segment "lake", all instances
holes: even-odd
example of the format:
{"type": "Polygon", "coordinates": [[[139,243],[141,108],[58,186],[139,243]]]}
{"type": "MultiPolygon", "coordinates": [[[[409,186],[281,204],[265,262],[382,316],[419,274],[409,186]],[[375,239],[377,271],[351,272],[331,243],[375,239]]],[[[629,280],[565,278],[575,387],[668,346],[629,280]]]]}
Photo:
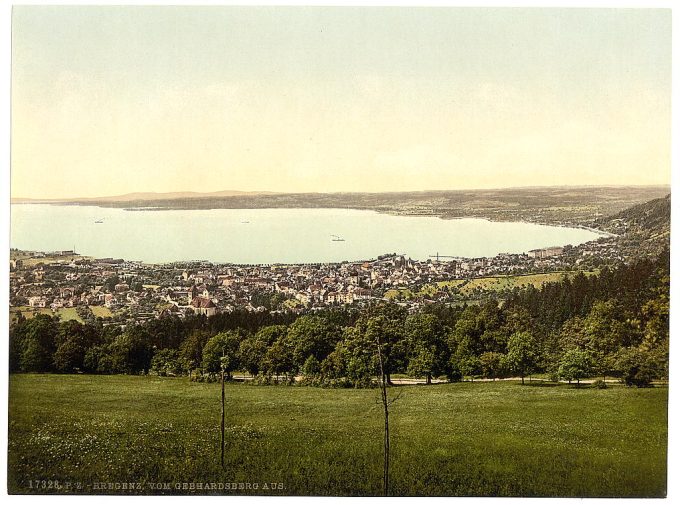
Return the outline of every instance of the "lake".
{"type": "Polygon", "coordinates": [[[576,245],[599,238],[598,234],[590,230],[540,225],[521,222],[495,222],[472,218],[449,220],[432,217],[395,216],[368,211],[341,209],[235,209],[132,211],[110,208],[37,204],[13,204],[11,208],[11,247],[37,251],[74,250],[79,254],[97,257],[111,257],[155,263],[189,260],[254,264],[334,262],[370,259],[386,253],[404,254],[414,259],[424,260],[434,254],[465,257],[490,257],[502,252],[519,253],[542,247],[571,244],[576,245]]]}

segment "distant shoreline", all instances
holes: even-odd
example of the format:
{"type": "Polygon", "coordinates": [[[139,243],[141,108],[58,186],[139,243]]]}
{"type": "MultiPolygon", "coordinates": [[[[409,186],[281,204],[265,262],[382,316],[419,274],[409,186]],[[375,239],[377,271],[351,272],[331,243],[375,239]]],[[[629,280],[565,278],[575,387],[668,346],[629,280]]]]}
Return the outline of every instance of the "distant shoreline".
{"type": "Polygon", "coordinates": [[[578,227],[607,236],[614,236],[599,227],[601,218],[613,215],[625,209],[670,194],[670,186],[657,185],[653,186],[569,186],[514,188],[494,190],[451,190],[375,193],[256,193],[234,192],[200,193],[137,193],[116,197],[62,200],[46,200],[14,199],[12,205],[89,206],[103,208],[115,208],[136,212],[175,210],[255,209],[347,209],[369,211],[397,216],[420,217],[437,217],[444,219],[479,218],[494,222],[521,222],[551,226],[578,227]]]}
{"type": "Polygon", "coordinates": [[[142,201],[231,197],[237,196],[254,197],[266,195],[281,196],[308,195],[347,195],[403,195],[426,194],[475,193],[529,191],[538,192],[545,190],[572,190],[623,189],[664,188],[663,191],[671,192],[671,184],[629,185],[608,185],[571,185],[541,186],[522,186],[499,188],[449,189],[406,191],[365,192],[357,191],[322,192],[285,192],[228,190],[213,192],[196,192],[192,191],[180,192],[137,192],[117,195],[94,197],[42,198],[18,197],[9,199],[11,204],[29,203],[50,203],[77,204],[87,202],[109,202],[142,201]]]}
{"type": "Polygon", "coordinates": [[[81,207],[112,208],[132,212],[154,212],[208,210],[291,210],[295,209],[304,210],[351,210],[371,212],[402,217],[412,217],[416,218],[433,217],[445,220],[468,219],[480,219],[492,222],[506,222],[558,227],[583,229],[597,234],[603,237],[617,237],[618,235],[604,230],[579,224],[543,221],[531,221],[523,219],[502,219],[480,215],[458,216],[450,216],[433,213],[408,213],[397,211],[366,208],[331,207],[217,207],[213,208],[169,207],[116,207],[93,204],[55,203],[46,203],[20,202],[11,205],[47,205],[64,206],[75,205],[81,207]]]}

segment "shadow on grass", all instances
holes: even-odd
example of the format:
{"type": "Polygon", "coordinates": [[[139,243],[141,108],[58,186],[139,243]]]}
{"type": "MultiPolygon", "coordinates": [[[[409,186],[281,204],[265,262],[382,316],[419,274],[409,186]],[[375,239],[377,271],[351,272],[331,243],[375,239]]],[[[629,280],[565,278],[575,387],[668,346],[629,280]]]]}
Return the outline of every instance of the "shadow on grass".
{"type": "Polygon", "coordinates": [[[561,385],[562,384],[551,382],[525,382],[525,386],[534,387],[557,387],[561,385]]]}

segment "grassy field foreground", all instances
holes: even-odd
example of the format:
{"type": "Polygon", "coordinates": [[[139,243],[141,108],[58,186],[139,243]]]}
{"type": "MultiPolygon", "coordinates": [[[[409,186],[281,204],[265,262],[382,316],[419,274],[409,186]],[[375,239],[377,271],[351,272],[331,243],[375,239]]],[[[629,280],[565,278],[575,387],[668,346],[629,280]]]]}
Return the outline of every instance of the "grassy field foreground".
{"type": "MultiPolygon", "coordinates": [[[[10,377],[8,485],[10,493],[235,493],[246,494],[379,495],[382,491],[382,416],[378,390],[333,390],[303,387],[227,385],[226,464],[223,471],[219,463],[220,384],[193,383],[184,378],[114,376],[14,375],[10,377]],[[244,483],[242,490],[191,490],[198,483],[244,483]]],[[[522,496],[664,496],[666,491],[667,388],[635,389],[616,387],[603,390],[560,386],[548,387],[486,382],[391,388],[390,395],[402,394],[392,406],[391,495],[522,496]]]]}

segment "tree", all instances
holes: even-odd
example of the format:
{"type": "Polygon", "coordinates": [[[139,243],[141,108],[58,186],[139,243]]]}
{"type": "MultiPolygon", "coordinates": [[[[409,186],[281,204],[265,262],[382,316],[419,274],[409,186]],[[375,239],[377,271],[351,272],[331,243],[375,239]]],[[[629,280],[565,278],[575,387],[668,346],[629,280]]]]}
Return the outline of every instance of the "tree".
{"type": "Polygon", "coordinates": [[[229,379],[231,376],[231,372],[237,370],[240,365],[238,353],[241,340],[246,336],[243,330],[232,330],[221,332],[208,340],[203,350],[203,354],[202,367],[205,372],[214,373],[220,372],[221,368],[221,364],[224,364],[224,370],[229,379]]]}
{"type": "Polygon", "coordinates": [[[26,321],[20,319],[24,317],[19,313],[20,320],[16,326],[10,326],[9,335],[9,369],[10,373],[17,372],[21,370],[20,363],[21,357],[23,352],[24,338],[23,332],[20,329],[21,325],[26,321]]]}
{"type": "Polygon", "coordinates": [[[385,497],[389,494],[389,469],[390,447],[389,424],[389,404],[387,390],[387,382],[384,367],[381,349],[382,344],[378,336],[376,340],[376,345],[379,367],[379,382],[381,390],[381,400],[383,405],[384,419],[384,454],[383,477],[383,493],[385,497]]]}
{"type": "Polygon", "coordinates": [[[91,347],[86,351],[83,362],[84,370],[89,373],[112,373],[103,369],[104,365],[104,357],[107,353],[108,345],[100,345],[91,347]]]}
{"type": "Polygon", "coordinates": [[[389,492],[389,474],[390,452],[389,412],[389,406],[400,397],[398,396],[390,400],[388,394],[388,389],[387,376],[384,365],[383,352],[383,342],[381,341],[380,334],[376,332],[375,337],[375,349],[377,361],[377,376],[381,392],[381,400],[383,407],[384,419],[383,442],[384,455],[383,470],[383,492],[384,496],[388,496],[389,492]]]}
{"type": "Polygon", "coordinates": [[[276,375],[274,376],[286,375],[290,381],[295,376],[296,372],[293,362],[291,349],[287,346],[284,338],[280,338],[268,348],[263,360],[263,369],[269,376],[276,375]]]}
{"type": "Polygon", "coordinates": [[[426,377],[426,384],[430,385],[432,382],[432,376],[440,375],[440,369],[437,363],[437,357],[434,349],[420,345],[411,351],[411,355],[408,362],[407,373],[409,376],[416,377],[426,377]]]}
{"type": "Polygon", "coordinates": [[[586,351],[590,352],[592,373],[596,373],[604,378],[609,374],[613,373],[613,354],[621,347],[639,341],[639,333],[631,323],[625,318],[619,305],[613,300],[595,301],[585,317],[574,317],[565,322],[560,331],[560,345],[563,351],[576,350],[586,351]]]}
{"type": "Polygon", "coordinates": [[[105,280],[103,284],[104,289],[109,292],[113,292],[115,288],[115,285],[120,283],[120,279],[117,275],[113,275],[105,280]]]}
{"type": "Polygon", "coordinates": [[[196,364],[200,363],[202,361],[203,349],[210,337],[210,335],[206,330],[195,329],[188,334],[188,336],[181,342],[179,349],[179,357],[183,358],[187,363],[190,362],[196,364]]]}
{"type": "MultiPolygon", "coordinates": [[[[343,333],[343,339],[329,356],[328,359],[332,358],[332,364],[337,367],[336,373],[341,370],[346,376],[349,382],[356,387],[369,387],[372,383],[372,378],[377,374],[378,366],[375,345],[371,343],[367,334],[356,327],[346,327],[343,333]]],[[[330,366],[326,363],[327,368],[330,366]]]]}
{"type": "Polygon", "coordinates": [[[523,385],[525,376],[533,373],[537,362],[536,342],[530,332],[516,332],[510,338],[508,342],[505,364],[509,371],[520,375],[523,385]]]}
{"type": "Polygon", "coordinates": [[[319,375],[320,371],[320,363],[314,355],[310,355],[307,359],[303,365],[301,370],[302,374],[306,377],[313,377],[319,375]]]}
{"type": "Polygon", "coordinates": [[[503,352],[506,348],[508,336],[511,332],[518,331],[524,327],[526,322],[522,319],[526,315],[517,310],[512,316],[511,321],[506,321],[506,314],[499,306],[498,301],[492,298],[482,303],[480,311],[477,316],[477,329],[482,332],[479,336],[479,346],[476,350],[476,353],[479,357],[484,351],[493,352],[503,352]]]}
{"type": "Polygon", "coordinates": [[[255,336],[250,336],[241,341],[239,348],[239,357],[242,367],[253,376],[257,375],[261,370],[263,361],[268,348],[266,342],[260,340],[255,336]]]}
{"type": "Polygon", "coordinates": [[[221,441],[220,439],[221,465],[224,469],[225,436],[225,373],[229,366],[229,359],[226,355],[222,355],[219,360],[220,364],[220,372],[221,394],[221,441]]]}
{"type": "MultiPolygon", "coordinates": [[[[189,325],[185,325],[181,319],[175,315],[171,317],[164,317],[157,319],[152,319],[146,322],[144,326],[148,335],[148,341],[150,345],[159,349],[170,348],[178,348],[185,338],[189,330],[189,325]]],[[[195,356],[188,359],[196,359],[195,356]]],[[[198,358],[200,361],[200,352],[198,358]]]]}
{"type": "MultiPolygon", "coordinates": [[[[642,307],[642,315],[644,319],[644,331],[643,344],[646,348],[650,349],[664,342],[667,342],[669,337],[669,300],[665,289],[668,289],[667,284],[658,296],[650,300],[642,307]]],[[[664,283],[669,281],[669,279],[664,279],[664,283]]]]}
{"type": "Polygon", "coordinates": [[[595,302],[583,322],[585,336],[588,348],[600,354],[605,355],[613,353],[617,348],[637,343],[640,339],[639,333],[627,322],[622,308],[613,300],[595,302]]]}
{"type": "Polygon", "coordinates": [[[559,363],[558,376],[569,381],[576,380],[578,385],[580,383],[580,379],[584,378],[591,374],[592,370],[592,360],[590,355],[588,352],[576,349],[572,349],[565,352],[559,363]]]}
{"type": "Polygon", "coordinates": [[[150,371],[160,376],[166,376],[168,375],[173,376],[180,375],[182,371],[182,366],[181,359],[177,350],[175,349],[161,349],[156,350],[151,361],[150,371]]]}
{"type": "Polygon", "coordinates": [[[52,354],[55,349],[55,343],[58,331],[58,320],[44,314],[39,314],[31,319],[26,321],[21,331],[23,335],[21,342],[19,365],[20,370],[26,372],[45,372],[52,370],[52,354]]]}
{"type": "Polygon", "coordinates": [[[463,375],[458,365],[458,363],[452,355],[450,360],[447,373],[447,377],[450,382],[459,382],[463,379],[463,375]]]}
{"type": "Polygon", "coordinates": [[[344,334],[352,327],[343,329],[343,338],[336,344],[336,348],[320,363],[320,372],[323,377],[331,379],[340,379],[347,376],[347,365],[349,358],[349,352],[346,347],[344,334]]]}
{"type": "Polygon", "coordinates": [[[654,379],[663,377],[665,366],[667,362],[667,354],[650,352],[642,346],[637,347],[623,348],[617,353],[615,363],[624,383],[628,386],[645,387],[649,387],[654,379]]]}
{"type": "Polygon", "coordinates": [[[245,367],[249,367],[251,371],[257,368],[259,372],[264,372],[269,376],[274,375],[287,374],[294,375],[292,353],[291,348],[287,339],[287,327],[284,325],[270,325],[260,329],[251,340],[253,344],[245,344],[245,349],[246,353],[242,357],[245,367]]]}
{"type": "Polygon", "coordinates": [[[44,372],[50,370],[51,360],[49,352],[42,346],[38,340],[34,339],[28,339],[25,344],[20,359],[20,367],[23,372],[44,372]]]}
{"type": "Polygon", "coordinates": [[[474,381],[474,376],[479,374],[481,367],[481,363],[479,358],[473,354],[468,354],[463,356],[459,357],[458,362],[458,367],[460,371],[463,376],[470,376],[472,381],[474,381]]]}
{"type": "Polygon", "coordinates": [[[485,378],[489,378],[494,380],[503,376],[504,374],[504,362],[505,358],[504,354],[493,352],[487,352],[482,354],[479,358],[480,365],[482,374],[485,378]]]}
{"type": "Polygon", "coordinates": [[[448,350],[446,344],[446,329],[435,315],[419,313],[407,316],[405,323],[405,330],[408,359],[407,374],[417,377],[426,377],[427,384],[431,384],[432,377],[441,375],[447,372],[448,350]]]}
{"type": "Polygon", "coordinates": [[[142,335],[133,331],[123,333],[117,337],[112,343],[105,347],[106,351],[99,363],[101,369],[100,372],[107,373],[132,374],[145,374],[149,371],[154,350],[144,338],[142,335]]]}
{"type": "MultiPolygon", "coordinates": [[[[423,306],[422,314],[434,314],[444,326],[454,327],[460,315],[464,309],[460,307],[451,306],[441,303],[434,303],[423,306]]],[[[457,291],[457,289],[447,286],[444,288],[448,291],[457,291]]]]}
{"type": "Polygon", "coordinates": [[[136,326],[129,329],[124,333],[115,338],[108,348],[112,361],[114,373],[128,373],[132,374],[148,372],[153,354],[153,350],[149,342],[149,335],[143,327],[136,326]]]}
{"type": "Polygon", "coordinates": [[[388,383],[392,383],[389,375],[405,368],[404,363],[407,353],[407,347],[404,336],[404,330],[406,315],[406,311],[394,303],[380,303],[365,309],[355,323],[355,331],[352,335],[353,343],[355,349],[354,358],[363,357],[360,361],[365,362],[366,356],[371,357],[373,369],[369,374],[374,376],[377,365],[375,358],[375,341],[379,338],[382,346],[381,350],[384,369],[388,383]]]}
{"type": "Polygon", "coordinates": [[[572,349],[586,349],[588,342],[588,338],[585,332],[585,324],[583,318],[577,316],[567,320],[560,328],[558,337],[560,348],[562,352],[572,349]]]}
{"type": "Polygon", "coordinates": [[[515,306],[505,311],[504,317],[505,321],[501,331],[507,335],[504,344],[503,351],[507,345],[507,336],[520,331],[529,331],[532,326],[532,320],[529,312],[526,308],[515,306]]]}
{"type": "Polygon", "coordinates": [[[334,349],[341,335],[339,327],[330,323],[327,319],[319,316],[302,316],[295,321],[288,329],[287,337],[292,350],[293,363],[297,370],[301,368],[309,357],[314,356],[319,363],[334,349]]]}
{"type": "Polygon", "coordinates": [[[479,317],[480,308],[476,306],[468,306],[461,314],[451,332],[448,339],[451,354],[458,353],[460,358],[465,355],[477,354],[483,352],[483,347],[480,339],[485,330],[483,326],[483,319],[479,317]]]}
{"type": "Polygon", "coordinates": [[[261,327],[256,333],[255,336],[258,340],[265,342],[269,346],[278,339],[286,336],[289,328],[285,325],[280,324],[278,325],[270,325],[261,327]]]}
{"type": "Polygon", "coordinates": [[[86,348],[76,339],[68,339],[58,347],[53,356],[53,361],[55,369],[60,372],[70,373],[82,367],[86,352],[86,348]]]}
{"type": "Polygon", "coordinates": [[[93,346],[101,343],[101,336],[97,327],[91,324],[82,324],[74,320],[60,322],[56,338],[57,348],[53,355],[53,360],[54,368],[60,372],[69,373],[83,369],[86,351],[93,346]]]}

